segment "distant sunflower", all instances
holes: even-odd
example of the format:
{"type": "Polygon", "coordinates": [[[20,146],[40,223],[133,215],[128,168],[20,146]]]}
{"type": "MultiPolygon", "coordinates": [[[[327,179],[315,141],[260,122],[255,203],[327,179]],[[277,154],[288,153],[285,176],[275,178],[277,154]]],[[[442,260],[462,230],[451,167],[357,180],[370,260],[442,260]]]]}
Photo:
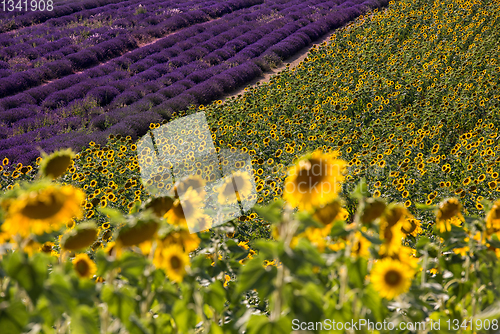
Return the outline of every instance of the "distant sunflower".
{"type": "Polygon", "coordinates": [[[159,266],[164,269],[168,277],[171,281],[178,282],[182,281],[186,273],[186,267],[189,266],[189,256],[183,250],[179,245],[173,245],[166,248],[162,250],[162,260],[159,266]]]}
{"type": "Polygon", "coordinates": [[[218,189],[218,202],[221,204],[232,204],[249,198],[253,191],[250,174],[247,172],[238,171],[232,173],[231,176],[225,178],[223,185],[218,189]]]}
{"type": "Polygon", "coordinates": [[[89,278],[93,277],[93,276],[97,270],[97,268],[94,262],[90,259],[86,253],[82,253],[77,255],[76,255],[72,262],[73,264],[74,269],[78,275],[82,278],[89,278]]]}
{"type": "Polygon", "coordinates": [[[12,236],[18,234],[25,237],[32,233],[39,235],[58,230],[64,225],[74,218],[82,218],[82,213],[81,202],[85,199],[85,195],[82,191],[71,186],[60,186],[51,184],[41,188],[35,188],[20,194],[17,198],[5,200],[2,205],[6,210],[6,216],[1,228],[12,236]]]}
{"type": "Polygon", "coordinates": [[[340,183],[344,181],[344,177],[343,173],[346,165],[345,161],[337,159],[338,152],[328,153],[323,153],[318,150],[304,157],[294,166],[289,169],[288,176],[285,181],[285,189],[283,197],[286,201],[294,207],[298,207],[301,210],[312,211],[315,207],[319,207],[333,201],[338,195],[341,189],[340,183]]]}
{"type": "Polygon", "coordinates": [[[192,189],[189,189],[181,198],[177,198],[174,202],[171,209],[165,214],[166,219],[167,217],[167,222],[173,225],[187,225],[197,221],[204,214],[200,208],[202,207],[202,200],[198,194],[192,189]]]}
{"type": "Polygon", "coordinates": [[[411,281],[414,273],[405,265],[403,265],[400,261],[389,258],[385,258],[376,262],[370,274],[370,279],[376,291],[378,291],[381,297],[391,300],[395,297],[407,292],[411,285],[411,281]]]}

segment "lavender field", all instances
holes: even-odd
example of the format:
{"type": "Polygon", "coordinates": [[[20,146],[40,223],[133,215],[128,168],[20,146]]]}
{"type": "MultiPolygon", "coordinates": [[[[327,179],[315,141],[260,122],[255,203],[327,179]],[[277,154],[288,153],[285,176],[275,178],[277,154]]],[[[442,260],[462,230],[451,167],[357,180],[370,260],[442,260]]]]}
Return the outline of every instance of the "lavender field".
{"type": "Polygon", "coordinates": [[[40,154],[40,149],[48,153],[67,146],[79,151],[90,142],[105,143],[109,134],[120,134],[135,139],[145,133],[151,123],[170,119],[171,115],[192,105],[206,104],[218,99],[246,84],[324,35],[372,9],[387,4],[386,0],[351,0],[347,1],[299,0],[285,1],[275,0],[187,1],[92,0],[76,3],[68,1],[54,3],[53,11],[0,11],[0,158],[7,157],[13,162],[27,164],[32,163],[40,154]]]}

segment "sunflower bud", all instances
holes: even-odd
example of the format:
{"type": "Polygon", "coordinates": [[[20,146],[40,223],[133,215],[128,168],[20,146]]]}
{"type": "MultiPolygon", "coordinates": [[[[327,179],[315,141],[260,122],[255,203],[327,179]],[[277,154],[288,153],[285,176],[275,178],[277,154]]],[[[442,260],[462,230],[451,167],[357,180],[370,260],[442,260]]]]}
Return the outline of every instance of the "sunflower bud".
{"type": "Polygon", "coordinates": [[[370,198],[366,200],[366,201],[363,212],[362,211],[361,221],[363,224],[367,224],[373,221],[382,215],[386,207],[386,205],[381,199],[375,198],[370,198]]]}
{"type": "Polygon", "coordinates": [[[98,232],[94,222],[90,222],[88,223],[84,223],[79,225],[64,236],[63,237],[61,243],[63,249],[68,250],[78,250],[83,249],[93,244],[97,237],[98,232]]]}
{"type": "Polygon", "coordinates": [[[70,149],[66,149],[55,152],[50,155],[43,157],[40,168],[41,175],[48,177],[52,179],[55,179],[64,174],[72,164],[72,159],[74,155],[73,151],[70,149]]]}
{"type": "Polygon", "coordinates": [[[148,221],[139,221],[134,225],[121,228],[116,239],[119,244],[123,247],[127,247],[137,245],[145,241],[150,240],[154,236],[157,231],[159,227],[159,223],[153,219],[148,221]]]}

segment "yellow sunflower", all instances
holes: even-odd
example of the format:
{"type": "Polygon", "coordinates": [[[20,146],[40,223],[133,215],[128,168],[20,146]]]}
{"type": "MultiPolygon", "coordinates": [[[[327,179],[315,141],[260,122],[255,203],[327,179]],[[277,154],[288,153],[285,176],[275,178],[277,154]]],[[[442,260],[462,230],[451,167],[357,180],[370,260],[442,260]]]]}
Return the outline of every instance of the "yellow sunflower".
{"type": "Polygon", "coordinates": [[[72,164],[74,153],[70,148],[65,150],[58,151],[48,155],[42,154],[43,158],[40,167],[40,171],[41,175],[48,177],[51,179],[55,179],[64,174],[72,164]]]}
{"type": "Polygon", "coordinates": [[[389,258],[384,258],[376,262],[370,274],[370,280],[372,283],[375,290],[378,291],[381,297],[391,300],[395,297],[407,292],[411,286],[411,282],[414,272],[408,269],[407,265],[403,265],[400,261],[389,258]]]}
{"type": "Polygon", "coordinates": [[[448,198],[441,202],[438,206],[437,216],[437,220],[438,222],[442,221],[446,221],[456,216],[461,217],[460,209],[461,211],[461,205],[457,198],[448,198]]]}
{"type": "Polygon", "coordinates": [[[80,205],[85,198],[85,194],[80,190],[68,185],[62,186],[51,184],[39,189],[35,188],[22,193],[15,199],[7,199],[2,205],[6,210],[6,216],[1,228],[12,236],[17,234],[26,237],[32,233],[39,235],[58,230],[64,225],[75,217],[82,218],[82,209],[80,205]]]}
{"type": "Polygon", "coordinates": [[[488,213],[486,217],[486,231],[488,235],[491,235],[500,231],[500,200],[496,200],[494,204],[491,209],[488,213]]]}
{"type": "Polygon", "coordinates": [[[197,192],[202,199],[206,193],[204,189],[205,182],[200,176],[196,175],[191,175],[184,178],[177,182],[176,183],[173,189],[176,198],[181,197],[190,187],[197,192]]]}
{"type": "Polygon", "coordinates": [[[288,170],[288,175],[285,181],[285,190],[282,198],[294,207],[297,207],[301,210],[312,211],[314,207],[319,207],[333,201],[338,195],[341,189],[341,184],[344,180],[345,161],[337,159],[338,152],[328,153],[323,153],[318,150],[304,157],[294,166],[288,170]]]}
{"type": "Polygon", "coordinates": [[[411,235],[415,237],[420,233],[422,232],[421,223],[421,221],[413,218],[414,219],[408,219],[403,222],[401,229],[403,233],[407,236],[411,235]]]}
{"type": "Polygon", "coordinates": [[[76,255],[72,262],[73,264],[74,269],[78,275],[82,278],[89,278],[93,277],[93,276],[97,270],[97,268],[94,262],[90,259],[86,253],[82,253],[76,255]]]}
{"type": "Polygon", "coordinates": [[[162,248],[168,247],[173,245],[177,245],[181,246],[184,252],[189,253],[197,249],[200,243],[200,240],[196,234],[191,234],[187,229],[181,229],[176,231],[171,232],[164,237],[161,241],[162,248]]]}
{"type": "Polygon", "coordinates": [[[352,246],[351,253],[352,255],[358,257],[356,256],[367,258],[371,257],[370,256],[370,252],[369,250],[371,243],[368,239],[366,239],[359,231],[355,233],[355,235],[352,246]]]}
{"type": "Polygon", "coordinates": [[[169,279],[175,282],[181,282],[186,273],[186,267],[189,266],[189,258],[188,254],[184,252],[182,248],[178,245],[172,245],[162,250],[160,259],[153,260],[153,263],[159,267],[164,269],[169,279]]]}
{"type": "Polygon", "coordinates": [[[253,191],[250,174],[247,172],[238,171],[232,173],[231,176],[225,178],[223,185],[218,189],[218,202],[221,204],[231,204],[248,199],[253,191]]]}
{"type": "Polygon", "coordinates": [[[338,220],[345,219],[348,214],[347,210],[343,208],[341,202],[338,200],[334,200],[334,201],[326,205],[321,206],[316,209],[314,214],[314,218],[320,222],[325,226],[333,222],[338,220]]]}
{"type": "Polygon", "coordinates": [[[180,198],[175,199],[171,209],[165,214],[168,223],[175,225],[182,225],[187,226],[192,225],[196,225],[196,222],[203,216],[203,212],[200,208],[202,207],[202,200],[198,193],[197,193],[192,189],[188,189],[188,191],[180,198]]]}

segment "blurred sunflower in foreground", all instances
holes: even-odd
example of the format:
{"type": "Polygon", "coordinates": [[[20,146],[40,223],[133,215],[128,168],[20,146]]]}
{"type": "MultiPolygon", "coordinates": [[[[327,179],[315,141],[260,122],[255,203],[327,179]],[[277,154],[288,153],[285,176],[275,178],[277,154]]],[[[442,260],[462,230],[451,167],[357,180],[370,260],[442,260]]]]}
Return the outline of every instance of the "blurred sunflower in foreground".
{"type": "Polygon", "coordinates": [[[315,208],[330,203],[336,198],[341,189],[340,183],[344,181],[344,173],[346,162],[337,158],[339,152],[326,153],[318,150],[305,156],[289,169],[288,176],[285,181],[285,187],[283,197],[289,204],[302,210],[311,212],[315,208]]]}
{"type": "Polygon", "coordinates": [[[80,190],[69,185],[63,186],[43,181],[30,186],[26,189],[16,189],[0,203],[6,214],[4,222],[1,227],[3,231],[12,236],[18,235],[26,237],[33,233],[38,235],[58,230],[63,226],[74,218],[82,218],[82,212],[81,203],[85,198],[85,194],[80,190]]]}
{"type": "Polygon", "coordinates": [[[408,291],[410,287],[413,276],[413,271],[407,266],[402,265],[400,261],[389,258],[385,258],[376,262],[370,274],[370,279],[376,291],[378,291],[381,297],[391,300],[395,297],[408,291]]]}

